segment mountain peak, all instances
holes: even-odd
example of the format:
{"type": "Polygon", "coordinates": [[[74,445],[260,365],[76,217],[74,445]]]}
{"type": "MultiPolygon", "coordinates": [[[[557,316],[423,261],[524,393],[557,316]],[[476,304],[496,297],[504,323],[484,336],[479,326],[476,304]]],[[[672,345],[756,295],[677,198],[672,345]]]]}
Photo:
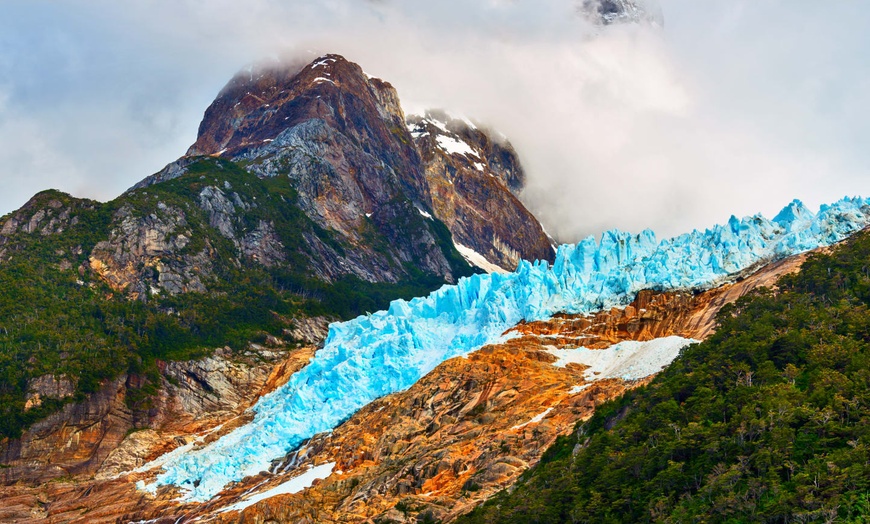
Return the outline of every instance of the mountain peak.
{"type": "Polygon", "coordinates": [[[782,226],[787,227],[795,222],[811,220],[814,215],[804,204],[801,200],[795,199],[781,210],[772,221],[782,226]]]}
{"type": "Polygon", "coordinates": [[[188,156],[219,155],[258,145],[275,138],[284,130],[304,121],[316,118],[339,124],[340,128],[353,127],[353,122],[335,122],[343,120],[347,112],[343,106],[352,105],[349,109],[354,113],[365,110],[387,119],[404,120],[396,93],[391,85],[378,79],[369,79],[360,66],[337,54],[326,54],[303,66],[296,62],[277,62],[253,66],[235,75],[221,91],[206,112],[200,126],[197,139],[187,152],[188,156]]]}
{"type": "Polygon", "coordinates": [[[663,18],[659,9],[655,8],[642,0],[583,0],[578,9],[580,13],[593,23],[600,25],[607,25],[623,23],[645,23],[658,26],[663,26],[663,18]]]}

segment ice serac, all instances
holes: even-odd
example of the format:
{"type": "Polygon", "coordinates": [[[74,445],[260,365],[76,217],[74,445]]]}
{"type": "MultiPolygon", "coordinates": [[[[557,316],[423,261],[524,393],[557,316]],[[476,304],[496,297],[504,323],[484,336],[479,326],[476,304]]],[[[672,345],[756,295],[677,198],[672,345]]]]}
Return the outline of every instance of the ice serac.
{"type": "Polygon", "coordinates": [[[457,285],[443,287],[424,298],[393,302],[388,310],[333,325],[324,347],[306,368],[294,375],[284,387],[261,399],[255,407],[254,420],[201,450],[193,451],[167,463],[156,483],[181,486],[189,499],[202,501],[213,497],[228,483],[270,468],[271,460],[281,457],[313,435],[330,430],[373,399],[408,388],[444,360],[471,352],[500,338],[505,330],[523,320],[544,320],[559,312],[584,313],[627,304],[642,289],[662,290],[710,287],[760,263],[840,241],[870,224],[870,199],[848,198],[822,207],[816,215],[796,200],[771,220],[758,215],[741,219],[733,217],[725,224],[658,242],[649,229],[636,236],[616,230],[606,232],[598,244],[592,236],[575,245],[561,245],[554,264],[522,262],[513,274],[483,274],[461,279],[457,285]]]}

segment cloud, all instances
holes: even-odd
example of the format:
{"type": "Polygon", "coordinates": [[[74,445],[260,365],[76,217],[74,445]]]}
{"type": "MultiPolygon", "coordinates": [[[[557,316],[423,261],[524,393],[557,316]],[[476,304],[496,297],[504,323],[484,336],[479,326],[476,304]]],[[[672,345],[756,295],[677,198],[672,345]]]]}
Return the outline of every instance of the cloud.
{"type": "Polygon", "coordinates": [[[55,185],[83,196],[110,198],[183,153],[192,140],[203,110],[232,74],[246,64],[270,56],[313,56],[338,51],[396,86],[407,112],[442,106],[492,126],[511,138],[527,169],[529,184],[523,198],[551,232],[567,242],[614,226],[635,231],[650,226],[663,236],[708,226],[735,214],[771,213],[796,196],[814,205],[850,194],[870,195],[869,153],[863,145],[870,123],[870,69],[860,51],[867,48],[867,15],[859,6],[783,0],[660,0],[665,29],[636,26],[589,27],[576,13],[573,0],[383,1],[326,0],[322,2],[159,0],[121,4],[102,0],[80,1],[57,7],[55,3],[11,2],[0,6],[0,59],[7,98],[0,115],[0,213],[14,209],[34,191],[55,185]],[[35,13],[50,4],[49,17],[35,13]]]}

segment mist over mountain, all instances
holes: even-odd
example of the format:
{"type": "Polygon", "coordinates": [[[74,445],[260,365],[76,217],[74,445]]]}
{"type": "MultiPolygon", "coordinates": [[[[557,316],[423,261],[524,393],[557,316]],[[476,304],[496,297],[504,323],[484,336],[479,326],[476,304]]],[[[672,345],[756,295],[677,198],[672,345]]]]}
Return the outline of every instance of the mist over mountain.
{"type": "Polygon", "coordinates": [[[244,9],[224,0],[203,11],[198,2],[159,2],[122,8],[111,3],[71,2],[37,14],[28,2],[4,2],[0,94],[0,157],[5,168],[0,214],[19,208],[34,192],[53,186],[79,196],[108,200],[182,153],[194,141],[202,110],[237,69],[268,56],[292,56],[306,63],[327,52],[339,52],[377,76],[387,78],[400,91],[407,114],[435,107],[448,108],[504,133],[520,151],[529,180],[523,199],[555,237],[568,242],[614,227],[636,231],[649,227],[671,235],[725,220],[730,214],[775,213],[779,203],[798,196],[812,206],[849,195],[866,193],[867,154],[857,138],[867,134],[866,65],[860,50],[866,47],[867,13],[857,4],[767,2],[755,5],[729,0],[700,4],[686,0],[659,0],[664,27],[626,24],[594,25],[577,13],[584,3],[575,1],[466,3],[364,2],[305,4],[257,0],[244,9]]]}

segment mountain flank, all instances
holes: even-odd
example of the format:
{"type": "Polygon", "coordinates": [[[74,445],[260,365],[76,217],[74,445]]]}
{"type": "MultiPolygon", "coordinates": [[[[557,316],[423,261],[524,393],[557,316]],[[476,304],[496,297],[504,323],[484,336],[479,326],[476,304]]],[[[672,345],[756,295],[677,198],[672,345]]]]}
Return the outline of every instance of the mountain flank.
{"type": "Polygon", "coordinates": [[[153,414],[152,398],[165,387],[161,375],[164,363],[208,356],[217,348],[229,347],[233,358],[250,350],[250,344],[268,345],[283,355],[314,339],[299,334],[312,322],[322,325],[384,308],[395,298],[413,298],[480,270],[512,270],[521,259],[553,259],[551,241],[516,196],[525,178],[518,157],[507,142],[465,121],[447,121],[437,132],[463,148],[459,152],[412,135],[394,88],[338,55],[326,55],[306,65],[271,64],[240,73],[229,82],[206,112],[197,139],[186,155],[110,202],[100,203],[52,191],[41,192],[20,209],[0,219],[0,376],[0,434],[7,463],[28,455],[17,440],[31,424],[122,381],[129,409],[128,428],[147,427],[153,414]]]}

